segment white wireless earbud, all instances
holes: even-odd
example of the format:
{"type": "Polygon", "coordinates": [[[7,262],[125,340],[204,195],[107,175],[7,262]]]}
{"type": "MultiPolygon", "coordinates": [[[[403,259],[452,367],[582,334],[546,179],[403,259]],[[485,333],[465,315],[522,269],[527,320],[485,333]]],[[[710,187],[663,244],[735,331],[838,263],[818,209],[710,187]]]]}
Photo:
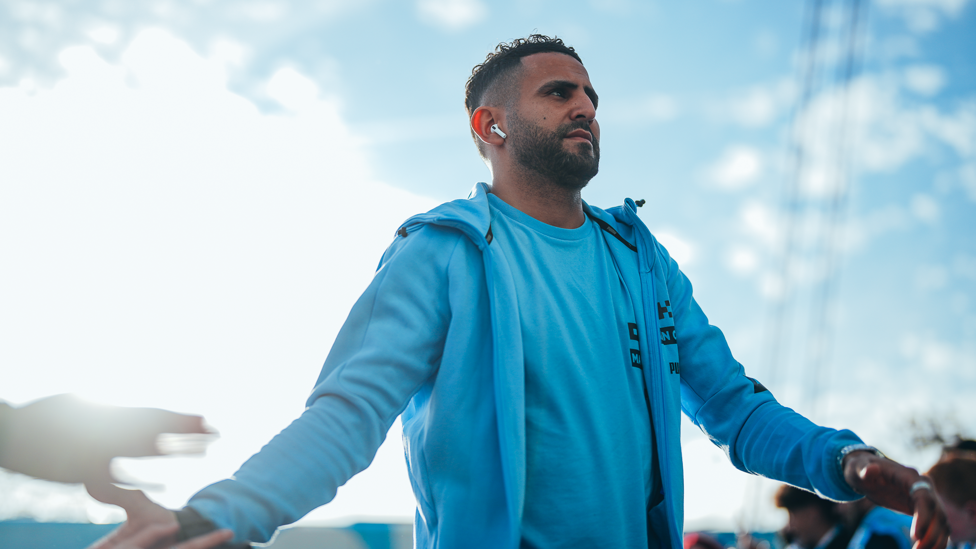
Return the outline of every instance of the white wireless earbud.
{"type": "Polygon", "coordinates": [[[507,137],[506,133],[499,129],[498,125],[496,124],[495,124],[491,126],[490,131],[499,135],[502,139],[506,139],[507,137]]]}

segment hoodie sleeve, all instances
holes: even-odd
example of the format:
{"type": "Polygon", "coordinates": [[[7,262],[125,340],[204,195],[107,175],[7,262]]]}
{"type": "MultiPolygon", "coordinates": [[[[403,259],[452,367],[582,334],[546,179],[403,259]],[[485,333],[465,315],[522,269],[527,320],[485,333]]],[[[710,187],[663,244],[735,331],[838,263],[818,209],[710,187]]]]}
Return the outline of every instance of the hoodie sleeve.
{"type": "Polygon", "coordinates": [[[781,405],[759,381],[747,377],[743,366],[734,359],[724,335],[717,327],[710,325],[706,316],[692,295],[692,285],[664,249],[658,244],[658,266],[664,270],[673,311],[678,349],[681,360],[681,405],[684,412],[729,458],[737,469],[785,482],[815,492],[829,499],[844,501],[860,498],[844,480],[838,464],[841,448],[862,442],[853,432],[818,426],[791,409],[781,405]]]}
{"type": "Polygon", "coordinates": [[[245,463],[231,479],[220,481],[198,492],[187,505],[220,527],[235,531],[235,540],[267,542],[279,526],[293,522],[317,507],[331,501],[340,485],[369,465],[396,417],[400,414],[413,394],[437,371],[450,316],[445,279],[450,258],[461,237],[457,231],[427,227],[398,238],[387,251],[370,285],[353,307],[337,337],[309,399],[305,412],[245,463]]]}

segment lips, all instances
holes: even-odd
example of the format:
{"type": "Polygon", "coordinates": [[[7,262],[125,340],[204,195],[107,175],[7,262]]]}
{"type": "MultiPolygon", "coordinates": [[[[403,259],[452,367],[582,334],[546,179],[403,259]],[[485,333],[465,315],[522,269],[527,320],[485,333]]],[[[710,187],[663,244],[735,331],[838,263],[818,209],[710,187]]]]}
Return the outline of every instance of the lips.
{"type": "Polygon", "coordinates": [[[592,135],[589,131],[582,129],[577,129],[564,136],[567,138],[581,138],[587,141],[592,143],[592,135]]]}

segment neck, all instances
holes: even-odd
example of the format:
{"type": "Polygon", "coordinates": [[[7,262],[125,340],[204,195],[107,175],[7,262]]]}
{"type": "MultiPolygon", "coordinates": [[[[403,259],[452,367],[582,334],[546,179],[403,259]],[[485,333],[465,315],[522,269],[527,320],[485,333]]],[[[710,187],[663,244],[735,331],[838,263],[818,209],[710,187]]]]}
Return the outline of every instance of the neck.
{"type": "Polygon", "coordinates": [[[492,177],[492,193],[514,208],[542,222],[559,228],[574,229],[580,227],[585,220],[579,188],[567,187],[533,173],[519,173],[517,177],[492,177]]]}

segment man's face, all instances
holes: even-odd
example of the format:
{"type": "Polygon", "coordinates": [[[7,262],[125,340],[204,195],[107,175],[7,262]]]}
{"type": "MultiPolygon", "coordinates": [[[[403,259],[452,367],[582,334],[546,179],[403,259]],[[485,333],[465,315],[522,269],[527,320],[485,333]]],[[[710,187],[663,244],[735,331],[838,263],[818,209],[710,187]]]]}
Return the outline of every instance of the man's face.
{"type": "Polygon", "coordinates": [[[976,541],[976,502],[972,501],[961,507],[942,497],[942,502],[950,532],[951,540],[955,543],[972,542],[976,541]]]}
{"type": "Polygon", "coordinates": [[[813,549],[833,525],[824,517],[818,505],[809,505],[796,509],[788,509],[788,516],[787,531],[792,534],[797,544],[807,549],[813,549]]]}
{"type": "Polygon", "coordinates": [[[509,133],[508,145],[512,147],[514,158],[519,165],[545,177],[558,185],[577,190],[581,189],[598,172],[599,158],[599,124],[595,121],[597,98],[585,70],[581,64],[570,56],[558,53],[540,53],[522,58],[522,74],[519,99],[507,117],[506,125],[509,133]]]}

